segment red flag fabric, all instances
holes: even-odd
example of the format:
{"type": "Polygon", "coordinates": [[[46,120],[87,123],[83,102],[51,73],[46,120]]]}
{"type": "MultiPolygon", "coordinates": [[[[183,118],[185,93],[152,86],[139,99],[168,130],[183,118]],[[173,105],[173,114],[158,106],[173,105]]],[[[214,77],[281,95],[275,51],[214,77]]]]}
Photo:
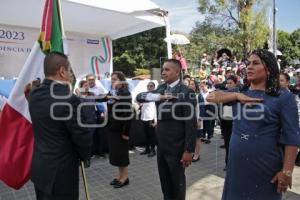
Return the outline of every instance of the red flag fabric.
{"type": "Polygon", "coordinates": [[[1,132],[0,136],[1,140],[0,142],[1,146],[0,161],[1,159],[0,168],[0,175],[1,179],[9,186],[13,188],[18,189],[22,186],[28,181],[30,177],[31,165],[33,149],[33,133],[31,123],[25,118],[21,114],[8,104],[6,104],[1,114],[0,118],[1,132]]]}
{"type": "Polygon", "coordinates": [[[9,186],[15,189],[21,188],[30,178],[33,149],[34,142],[32,125],[28,107],[28,103],[24,91],[26,86],[38,78],[42,79],[44,78],[43,67],[43,61],[46,53],[54,51],[63,52],[63,42],[61,26],[61,21],[58,0],[46,0],[43,17],[43,21],[40,35],[33,47],[19,75],[15,85],[10,95],[8,100],[4,106],[3,110],[0,114],[0,179],[9,186]]]}

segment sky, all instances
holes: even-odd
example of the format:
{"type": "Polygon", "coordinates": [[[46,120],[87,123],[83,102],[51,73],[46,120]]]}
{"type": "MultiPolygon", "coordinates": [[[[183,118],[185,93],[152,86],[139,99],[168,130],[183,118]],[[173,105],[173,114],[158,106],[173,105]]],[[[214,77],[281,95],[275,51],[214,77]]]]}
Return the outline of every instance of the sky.
{"type": "MultiPolygon", "coordinates": [[[[204,17],[201,13],[197,11],[198,4],[198,0],[151,0],[155,3],[161,7],[169,11],[169,15],[171,27],[171,31],[178,31],[182,32],[189,33],[195,25],[195,21],[203,21],[204,17]]],[[[276,6],[278,10],[276,19],[277,29],[283,30],[291,33],[292,32],[300,27],[300,0],[276,0],[276,6]]]]}

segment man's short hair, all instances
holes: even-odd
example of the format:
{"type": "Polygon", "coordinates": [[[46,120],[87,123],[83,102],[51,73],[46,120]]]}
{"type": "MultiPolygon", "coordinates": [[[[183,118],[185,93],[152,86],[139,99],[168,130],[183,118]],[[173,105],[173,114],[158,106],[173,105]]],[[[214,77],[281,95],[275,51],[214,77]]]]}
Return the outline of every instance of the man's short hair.
{"type": "Polygon", "coordinates": [[[86,79],[87,81],[89,77],[94,77],[92,78],[96,79],[96,76],[93,74],[88,74],[86,75],[86,79]]]}
{"type": "Polygon", "coordinates": [[[179,67],[180,71],[182,68],[180,61],[176,59],[166,59],[164,62],[164,63],[169,62],[174,64],[179,67]]]}
{"type": "Polygon", "coordinates": [[[50,76],[54,76],[61,67],[65,67],[67,70],[70,64],[68,60],[68,58],[65,54],[58,52],[52,52],[47,55],[46,56],[44,60],[44,71],[45,77],[50,76]]]}

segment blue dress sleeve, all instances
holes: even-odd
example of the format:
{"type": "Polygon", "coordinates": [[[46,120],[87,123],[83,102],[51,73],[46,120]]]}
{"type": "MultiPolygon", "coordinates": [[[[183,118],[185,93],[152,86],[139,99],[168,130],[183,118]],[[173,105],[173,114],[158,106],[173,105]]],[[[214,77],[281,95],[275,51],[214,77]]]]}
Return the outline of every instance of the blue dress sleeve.
{"type": "Polygon", "coordinates": [[[294,95],[290,92],[289,91],[285,91],[281,93],[280,98],[280,117],[281,129],[281,133],[279,141],[281,144],[286,145],[300,146],[299,124],[299,122],[298,109],[294,95]]]}

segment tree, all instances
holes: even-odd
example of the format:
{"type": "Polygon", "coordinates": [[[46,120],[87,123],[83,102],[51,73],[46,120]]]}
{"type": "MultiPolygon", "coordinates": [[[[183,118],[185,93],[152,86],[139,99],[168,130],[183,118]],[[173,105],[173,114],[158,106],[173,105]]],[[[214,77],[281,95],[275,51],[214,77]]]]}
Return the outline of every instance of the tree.
{"type": "Polygon", "coordinates": [[[138,68],[150,69],[154,67],[160,67],[160,57],[166,57],[167,51],[166,43],[164,42],[165,34],[165,28],[163,27],[153,29],[140,33],[126,37],[113,41],[113,53],[114,57],[113,62],[114,70],[118,70],[123,71],[125,75],[130,77],[135,76],[134,71],[138,68]]]}
{"type": "Polygon", "coordinates": [[[235,40],[238,30],[222,26],[222,25],[212,23],[212,20],[206,20],[202,22],[197,22],[196,25],[192,30],[190,34],[190,38],[191,44],[186,47],[185,56],[190,60],[201,60],[201,56],[204,52],[210,55],[214,55],[217,51],[224,47],[229,47],[233,54],[239,58],[243,57],[240,50],[242,48],[241,44],[236,42],[235,40]]]}
{"type": "Polygon", "coordinates": [[[293,60],[298,59],[299,61],[300,55],[300,29],[299,29],[295,30],[295,31],[291,33],[290,38],[291,43],[292,41],[293,46],[291,52],[291,57],[293,60]]]}
{"type": "Polygon", "coordinates": [[[243,53],[245,58],[253,49],[257,48],[262,47],[267,39],[269,32],[269,28],[266,21],[266,5],[267,0],[199,0],[199,10],[201,13],[206,15],[206,19],[210,19],[214,22],[218,23],[227,28],[234,30],[234,46],[239,46],[239,44],[243,44],[240,49],[243,53]]]}
{"type": "Polygon", "coordinates": [[[283,55],[282,56],[282,61],[281,66],[285,66],[292,61],[291,54],[293,45],[290,39],[290,34],[287,32],[279,30],[278,32],[277,30],[277,38],[278,40],[277,45],[277,49],[281,51],[283,55]]]}
{"type": "Polygon", "coordinates": [[[278,48],[282,53],[282,62],[281,66],[283,66],[283,67],[287,65],[292,64],[292,60],[297,59],[299,59],[300,55],[300,29],[298,29],[290,34],[287,32],[280,30],[277,32],[278,38],[278,42],[277,44],[278,48]]]}

